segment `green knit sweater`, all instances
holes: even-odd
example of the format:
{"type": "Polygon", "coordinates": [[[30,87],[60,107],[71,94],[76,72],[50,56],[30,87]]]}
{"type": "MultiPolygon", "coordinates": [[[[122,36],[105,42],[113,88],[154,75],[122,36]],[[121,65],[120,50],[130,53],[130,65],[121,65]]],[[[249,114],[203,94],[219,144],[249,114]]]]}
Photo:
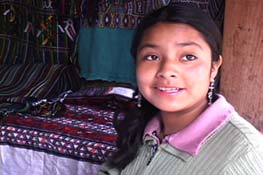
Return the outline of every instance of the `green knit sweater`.
{"type": "Polygon", "coordinates": [[[157,151],[152,158],[152,145],[156,144],[156,140],[151,137],[145,137],[144,144],[141,148],[136,159],[131,162],[124,170],[120,171],[103,166],[99,174],[100,175],[110,174],[111,175],[191,175],[263,175],[263,137],[255,128],[236,113],[231,113],[230,120],[214,133],[203,143],[201,148],[197,155],[191,155],[177,149],[166,142],[159,145],[157,151]]]}

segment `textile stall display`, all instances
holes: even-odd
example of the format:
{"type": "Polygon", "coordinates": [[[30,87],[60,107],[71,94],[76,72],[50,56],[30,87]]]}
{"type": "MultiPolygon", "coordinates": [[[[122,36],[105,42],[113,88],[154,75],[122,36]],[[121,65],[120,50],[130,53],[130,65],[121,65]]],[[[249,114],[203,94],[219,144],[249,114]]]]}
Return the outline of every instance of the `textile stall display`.
{"type": "Polygon", "coordinates": [[[23,169],[23,174],[56,174],[76,174],[80,175],[85,174],[96,174],[99,167],[111,154],[117,150],[115,143],[117,136],[115,128],[115,123],[124,118],[126,111],[132,108],[134,103],[132,99],[133,91],[129,88],[121,87],[101,86],[87,88],[74,92],[69,90],[61,94],[55,98],[43,99],[24,99],[24,103],[12,103],[11,105],[1,108],[0,113],[0,126],[1,130],[0,135],[0,166],[1,164],[0,172],[5,175],[14,174],[19,174],[23,169]]]}
{"type": "MultiPolygon", "coordinates": [[[[134,68],[135,63],[130,54],[130,46],[134,31],[137,25],[144,16],[151,11],[179,0],[103,0],[99,1],[85,0],[0,0],[0,129],[0,175],[30,174],[43,175],[55,174],[72,175],[96,174],[101,164],[117,150],[116,144],[117,134],[115,127],[118,122],[124,118],[128,111],[136,106],[134,97],[136,89],[136,85],[134,68]]],[[[223,0],[187,0],[187,2],[196,4],[210,15],[222,26],[224,5],[223,0]]]]}

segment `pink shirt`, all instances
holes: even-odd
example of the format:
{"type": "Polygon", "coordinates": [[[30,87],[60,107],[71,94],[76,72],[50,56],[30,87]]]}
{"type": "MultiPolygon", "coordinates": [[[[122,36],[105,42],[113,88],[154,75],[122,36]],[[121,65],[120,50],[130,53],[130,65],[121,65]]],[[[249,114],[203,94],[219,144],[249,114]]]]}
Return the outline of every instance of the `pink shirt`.
{"type": "MultiPolygon", "coordinates": [[[[226,123],[229,119],[232,112],[235,112],[234,108],[227,102],[223,96],[219,95],[219,98],[211,105],[196,119],[192,123],[182,130],[176,133],[166,136],[161,142],[168,142],[174,147],[179,150],[186,152],[192,155],[197,155],[202,145],[206,140],[210,136],[218,129],[226,123]]],[[[150,136],[156,138],[155,134],[157,131],[158,136],[160,132],[160,117],[156,115],[147,125],[145,131],[144,136],[150,136]]]]}

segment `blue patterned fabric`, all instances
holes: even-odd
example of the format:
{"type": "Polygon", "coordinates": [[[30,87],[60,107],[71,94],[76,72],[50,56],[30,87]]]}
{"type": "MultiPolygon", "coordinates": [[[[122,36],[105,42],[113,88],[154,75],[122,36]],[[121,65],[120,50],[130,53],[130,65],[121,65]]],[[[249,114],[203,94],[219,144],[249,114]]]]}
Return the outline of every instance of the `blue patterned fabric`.
{"type": "Polygon", "coordinates": [[[82,11],[81,19],[82,23],[79,38],[79,59],[81,74],[81,76],[88,80],[95,80],[99,79],[109,81],[113,81],[130,83],[136,87],[135,75],[134,71],[135,65],[133,59],[130,54],[130,48],[133,34],[135,29],[145,15],[154,10],[166,5],[177,2],[185,2],[197,4],[202,9],[214,18],[221,27],[222,25],[222,19],[224,11],[224,0],[146,0],[133,0],[129,1],[119,0],[104,0],[100,1],[84,0],[81,7],[82,11]]]}

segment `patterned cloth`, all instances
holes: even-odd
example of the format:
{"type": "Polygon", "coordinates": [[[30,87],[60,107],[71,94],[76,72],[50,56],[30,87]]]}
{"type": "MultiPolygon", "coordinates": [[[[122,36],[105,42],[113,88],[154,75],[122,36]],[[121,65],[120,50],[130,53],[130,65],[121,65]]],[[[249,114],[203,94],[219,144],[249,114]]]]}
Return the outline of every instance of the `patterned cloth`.
{"type": "Polygon", "coordinates": [[[34,64],[20,64],[16,65],[0,65],[0,103],[9,102],[13,102],[24,103],[27,97],[34,98],[50,98],[58,96],[61,93],[67,90],[71,90],[75,91],[80,88],[80,80],[78,72],[74,65],[56,65],[34,64]]]}
{"type": "Polygon", "coordinates": [[[78,23],[80,0],[71,1],[61,0],[0,0],[0,45],[1,49],[0,54],[0,64],[9,64],[32,63],[64,64],[77,62],[76,58],[74,54],[75,40],[78,33],[79,24],[78,23]]]}
{"type": "Polygon", "coordinates": [[[103,0],[99,1],[83,0],[81,6],[81,29],[79,35],[79,47],[78,49],[79,53],[80,73],[82,77],[88,80],[97,80],[99,79],[109,81],[123,82],[130,83],[136,87],[135,72],[135,62],[130,53],[131,43],[135,29],[145,15],[154,10],[162,7],[166,5],[178,2],[182,2],[193,3],[197,5],[215,19],[221,29],[222,28],[224,9],[224,0],[127,0],[129,1],[121,0],[103,0]]]}
{"type": "Polygon", "coordinates": [[[87,0],[83,0],[81,6],[82,11],[81,12],[82,23],[88,26],[106,27],[115,28],[135,29],[140,22],[143,17],[152,11],[166,5],[176,3],[178,2],[191,3],[195,4],[210,15],[215,20],[223,22],[224,8],[224,0],[130,0],[126,1],[122,0],[105,0],[97,1],[87,0]]]}
{"type": "Polygon", "coordinates": [[[114,126],[115,121],[121,119],[125,116],[125,111],[131,106],[132,102],[126,98],[121,98],[117,95],[111,95],[102,97],[78,96],[71,95],[62,103],[65,105],[65,109],[58,115],[51,117],[39,114],[40,115],[32,115],[29,110],[25,113],[11,113],[0,119],[0,144],[24,148],[33,150],[42,151],[64,157],[67,157],[78,160],[87,161],[94,163],[101,164],[117,149],[115,143],[117,136],[114,126]]]}

